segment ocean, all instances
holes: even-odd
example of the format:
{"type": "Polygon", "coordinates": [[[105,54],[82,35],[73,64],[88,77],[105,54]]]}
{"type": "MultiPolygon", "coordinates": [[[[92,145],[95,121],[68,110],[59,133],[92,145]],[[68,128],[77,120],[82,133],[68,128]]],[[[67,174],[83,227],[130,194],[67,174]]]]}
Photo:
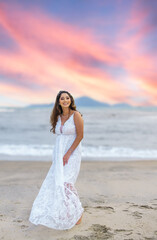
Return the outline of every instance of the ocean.
{"type": "MultiPolygon", "coordinates": [[[[82,141],[82,161],[86,160],[90,161],[95,160],[99,161],[115,160],[113,161],[141,160],[157,160],[157,109],[153,108],[138,108],[76,108],[83,114],[84,124],[84,137],[82,141]]],[[[52,157],[52,153],[56,135],[50,132],[50,125],[49,120],[52,109],[50,108],[0,108],[0,160],[17,160],[21,161],[25,160],[29,161],[33,160],[38,161],[51,161],[52,157]]]]}

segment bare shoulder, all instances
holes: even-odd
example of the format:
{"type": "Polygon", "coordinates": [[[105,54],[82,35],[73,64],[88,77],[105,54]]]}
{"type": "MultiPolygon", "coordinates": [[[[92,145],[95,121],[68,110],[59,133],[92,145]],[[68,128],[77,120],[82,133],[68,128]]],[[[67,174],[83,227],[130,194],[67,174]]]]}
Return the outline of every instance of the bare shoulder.
{"type": "Polygon", "coordinates": [[[82,119],[82,117],[80,113],[81,112],[76,111],[72,112],[74,113],[74,119],[82,119]]]}
{"type": "Polygon", "coordinates": [[[83,134],[84,122],[80,112],[76,111],[74,113],[74,121],[76,129],[77,135],[82,135],[83,134]]]}
{"type": "Polygon", "coordinates": [[[75,111],[74,112],[74,119],[75,125],[80,125],[81,124],[82,126],[83,122],[83,119],[80,113],[81,112],[75,111]]]}

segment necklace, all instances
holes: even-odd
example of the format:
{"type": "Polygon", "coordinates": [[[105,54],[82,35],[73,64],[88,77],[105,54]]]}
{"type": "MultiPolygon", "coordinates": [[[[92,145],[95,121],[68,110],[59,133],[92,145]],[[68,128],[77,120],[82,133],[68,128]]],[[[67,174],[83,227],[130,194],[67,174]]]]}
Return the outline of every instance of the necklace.
{"type": "Polygon", "coordinates": [[[65,115],[62,114],[62,116],[63,118],[69,116],[69,114],[65,115]]]}
{"type": "Polygon", "coordinates": [[[65,118],[68,116],[68,118],[70,114],[70,110],[69,113],[67,115],[63,115],[63,114],[62,112],[62,117],[65,118]]]}

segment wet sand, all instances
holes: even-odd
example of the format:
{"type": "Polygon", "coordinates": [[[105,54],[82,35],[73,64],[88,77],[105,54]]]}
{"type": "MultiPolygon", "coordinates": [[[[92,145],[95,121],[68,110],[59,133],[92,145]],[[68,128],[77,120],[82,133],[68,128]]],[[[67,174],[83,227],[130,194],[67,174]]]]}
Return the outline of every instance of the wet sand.
{"type": "Polygon", "coordinates": [[[28,221],[29,216],[33,202],[48,171],[52,162],[40,162],[0,161],[0,240],[21,240],[25,239],[38,240],[88,240],[102,239],[129,240],[141,240],[146,239],[157,240],[157,161],[153,161],[103,162],[82,162],[80,173],[77,181],[76,186],[80,199],[85,210],[83,216],[82,223],[69,230],[59,231],[48,228],[41,225],[35,226],[28,221]]]}

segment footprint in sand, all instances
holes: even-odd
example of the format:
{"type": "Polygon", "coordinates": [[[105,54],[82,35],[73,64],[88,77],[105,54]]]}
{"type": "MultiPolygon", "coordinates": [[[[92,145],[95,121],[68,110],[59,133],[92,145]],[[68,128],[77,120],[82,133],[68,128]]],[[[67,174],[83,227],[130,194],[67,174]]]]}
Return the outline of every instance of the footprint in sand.
{"type": "Polygon", "coordinates": [[[21,224],[21,229],[25,229],[29,227],[29,226],[23,224],[22,226],[21,224]]]}
{"type": "Polygon", "coordinates": [[[141,213],[137,211],[136,211],[131,214],[131,215],[137,219],[141,219],[142,217],[142,213],[141,213]]]}
{"type": "Polygon", "coordinates": [[[98,209],[107,210],[109,214],[114,212],[114,208],[113,208],[109,206],[98,206],[92,207],[84,206],[85,211],[89,213],[90,214],[92,214],[92,211],[91,213],[89,209],[92,208],[98,209]]]}
{"type": "MultiPolygon", "coordinates": [[[[140,205],[132,203],[129,204],[131,204],[130,207],[137,207],[141,209],[150,209],[157,210],[156,206],[154,209],[152,206],[146,205],[140,205]]],[[[157,207],[157,204],[153,204],[151,205],[156,205],[157,207]]],[[[130,202],[125,202],[128,203],[130,202]]]]}
{"type": "Polygon", "coordinates": [[[144,237],[145,240],[156,240],[156,238],[152,237],[144,237]]]}
{"type": "Polygon", "coordinates": [[[84,206],[85,213],[86,211],[87,213],[92,214],[92,211],[91,213],[89,209],[91,208],[87,206],[84,206]]]}
{"type": "Polygon", "coordinates": [[[117,233],[121,233],[126,236],[128,236],[132,234],[133,232],[133,230],[121,229],[115,229],[114,231],[117,235],[117,233]]]}
{"type": "Polygon", "coordinates": [[[98,239],[101,240],[108,239],[113,237],[113,233],[112,233],[110,228],[109,228],[104,225],[96,224],[92,224],[92,226],[88,229],[91,230],[92,230],[92,232],[89,238],[90,240],[94,240],[98,239]]]}
{"type": "Polygon", "coordinates": [[[130,210],[127,209],[125,209],[121,211],[127,212],[130,210]]]}
{"type": "Polygon", "coordinates": [[[107,210],[109,212],[107,213],[111,213],[115,212],[113,207],[107,206],[95,206],[97,207],[93,207],[98,209],[107,210]]]}
{"type": "Polygon", "coordinates": [[[17,222],[20,223],[24,221],[21,219],[17,219],[13,220],[13,222],[17,222]]]}
{"type": "MultiPolygon", "coordinates": [[[[79,235],[75,235],[71,238],[68,240],[94,240],[99,239],[97,240],[113,239],[113,235],[114,235],[111,231],[111,229],[106,227],[105,225],[96,224],[92,224],[92,226],[88,228],[87,232],[88,230],[90,233],[90,235],[88,236],[79,235]]],[[[61,238],[59,239],[57,240],[64,240],[61,238]]]]}
{"type": "Polygon", "coordinates": [[[153,207],[146,205],[139,205],[138,207],[142,209],[155,209],[153,207]]]}
{"type": "Polygon", "coordinates": [[[138,207],[140,205],[135,204],[131,204],[132,207],[138,207]]]}

